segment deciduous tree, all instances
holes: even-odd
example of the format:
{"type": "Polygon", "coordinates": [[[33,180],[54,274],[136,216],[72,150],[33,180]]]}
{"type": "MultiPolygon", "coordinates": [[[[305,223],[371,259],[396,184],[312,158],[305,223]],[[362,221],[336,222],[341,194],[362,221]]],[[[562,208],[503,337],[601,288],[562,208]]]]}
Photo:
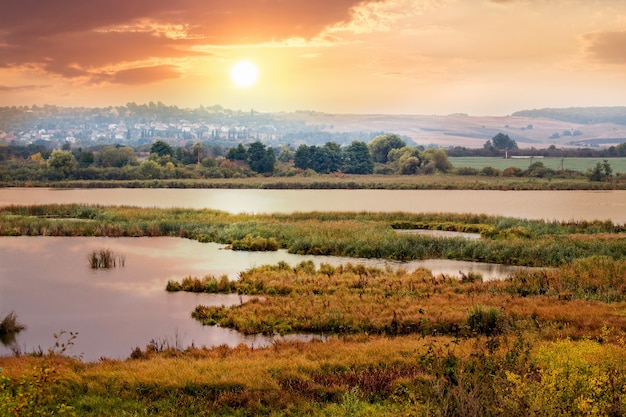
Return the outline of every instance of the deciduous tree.
{"type": "Polygon", "coordinates": [[[368,146],[363,142],[357,141],[353,141],[344,152],[344,166],[343,171],[347,173],[356,174],[371,174],[374,168],[374,164],[368,146]]]}
{"type": "Polygon", "coordinates": [[[397,149],[405,147],[406,143],[396,134],[387,134],[385,135],[378,136],[371,141],[368,146],[370,151],[371,156],[374,162],[379,163],[387,163],[389,151],[393,149],[397,149]]]}
{"type": "Polygon", "coordinates": [[[73,154],[69,151],[60,150],[56,149],[51,154],[47,162],[48,168],[52,170],[60,179],[65,179],[69,178],[75,174],[77,168],[77,164],[73,154]]]}

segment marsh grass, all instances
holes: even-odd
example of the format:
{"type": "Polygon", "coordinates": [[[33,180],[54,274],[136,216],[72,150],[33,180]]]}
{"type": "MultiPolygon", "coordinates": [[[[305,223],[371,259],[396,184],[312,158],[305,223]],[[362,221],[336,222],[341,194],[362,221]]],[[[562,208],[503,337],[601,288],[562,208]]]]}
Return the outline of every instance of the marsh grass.
{"type": "Polygon", "coordinates": [[[91,251],[88,255],[89,266],[93,269],[108,269],[118,267],[125,267],[125,257],[121,254],[117,254],[109,249],[99,249],[91,251]]]}
{"type": "Polygon", "coordinates": [[[275,250],[281,247],[294,254],[325,255],[400,260],[404,261],[432,258],[440,258],[529,266],[560,266],[595,254],[615,259],[624,259],[626,255],[626,226],[604,221],[550,222],[481,215],[437,213],[310,213],[259,215],[240,214],[234,215],[213,210],[171,209],[154,209],[127,207],[107,207],[72,205],[47,205],[43,206],[12,206],[0,208],[0,235],[57,236],[173,236],[226,244],[237,250],[275,250]],[[481,238],[473,240],[396,233],[394,227],[481,232],[481,238]],[[75,221],[87,217],[89,221],[75,221]]]}
{"type": "Polygon", "coordinates": [[[7,335],[14,334],[26,329],[25,325],[18,322],[16,313],[12,311],[5,316],[0,322],[0,335],[7,335]]]}
{"type": "MultiPolygon", "coordinates": [[[[351,264],[339,266],[322,265],[317,269],[308,261],[292,267],[284,263],[257,267],[241,273],[238,280],[230,282],[230,291],[251,296],[251,300],[235,306],[197,306],[191,315],[204,324],[228,327],[247,334],[282,334],[299,332],[343,334],[361,333],[395,335],[411,334],[430,335],[444,334],[459,337],[471,337],[476,334],[491,336],[525,330],[538,331],[544,338],[600,336],[604,325],[626,332],[626,326],[619,312],[626,300],[626,262],[592,257],[561,268],[535,271],[521,270],[514,272],[505,280],[483,282],[479,279],[461,279],[444,275],[434,276],[429,270],[419,269],[410,273],[403,270],[380,269],[351,264]],[[581,276],[581,271],[595,271],[585,276],[581,276]]],[[[215,288],[215,278],[208,277],[203,279],[184,278],[190,291],[215,288]]],[[[183,284],[167,284],[182,289],[183,284]]]]}
{"type": "Polygon", "coordinates": [[[158,351],[148,348],[133,360],[120,361],[104,360],[90,365],[62,358],[0,358],[3,405],[16,405],[24,389],[34,389],[29,398],[37,398],[38,410],[59,414],[90,416],[147,415],[176,416],[243,415],[342,416],[355,415],[397,416],[420,415],[458,416],[599,415],[618,415],[626,404],[626,346],[622,343],[601,342],[588,339],[541,342],[528,335],[463,338],[405,336],[401,337],[357,336],[329,339],[325,342],[280,342],[263,349],[242,346],[158,351]],[[48,375],[40,385],[40,375],[48,375]]]}

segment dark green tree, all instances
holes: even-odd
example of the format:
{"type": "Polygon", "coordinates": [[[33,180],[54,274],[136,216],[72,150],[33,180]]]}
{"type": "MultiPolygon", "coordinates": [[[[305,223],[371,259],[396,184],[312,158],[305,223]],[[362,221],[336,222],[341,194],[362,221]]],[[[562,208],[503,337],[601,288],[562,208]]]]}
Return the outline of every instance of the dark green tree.
{"type": "Polygon", "coordinates": [[[344,152],[344,164],[343,171],[352,174],[371,174],[375,166],[367,145],[363,142],[357,141],[353,141],[351,145],[348,146],[344,152]]]}
{"type": "Polygon", "coordinates": [[[610,181],[612,176],[612,168],[608,162],[608,160],[604,160],[603,163],[598,162],[594,168],[588,170],[587,177],[592,181],[610,181]]]}
{"type": "Polygon", "coordinates": [[[309,146],[303,144],[299,146],[294,155],[294,167],[304,170],[311,168],[311,151],[309,146]]]}
{"type": "Polygon", "coordinates": [[[248,151],[248,164],[252,170],[258,173],[268,174],[273,172],[276,160],[272,147],[266,149],[264,144],[259,141],[250,144],[248,151]]]}
{"type": "Polygon", "coordinates": [[[85,168],[83,167],[87,167],[91,165],[95,162],[95,157],[93,152],[89,151],[83,151],[85,152],[80,152],[78,158],[79,166],[85,168]]]}
{"type": "Polygon", "coordinates": [[[244,146],[242,145],[244,144],[239,143],[237,147],[234,147],[230,148],[226,156],[226,158],[232,161],[247,161],[248,159],[248,152],[244,146]]]}
{"type": "Polygon", "coordinates": [[[330,173],[340,171],[343,166],[343,153],[341,147],[337,143],[333,142],[327,142],[321,149],[322,162],[320,166],[321,170],[317,172],[330,173]]]}
{"type": "MultiPolygon", "coordinates": [[[[319,173],[330,173],[338,171],[343,167],[343,153],[339,145],[334,142],[327,142],[324,146],[320,147],[314,145],[308,148],[308,165],[306,169],[311,169],[319,173]]],[[[300,157],[304,162],[304,153],[306,152],[303,147],[299,155],[296,151],[299,163],[297,167],[301,167],[300,162],[301,162],[300,157]]]]}
{"type": "Polygon", "coordinates": [[[511,139],[508,135],[502,133],[498,133],[490,140],[485,143],[484,147],[487,149],[505,150],[509,150],[518,149],[518,147],[515,141],[511,139]]]}
{"type": "Polygon", "coordinates": [[[170,156],[174,155],[174,151],[172,147],[167,143],[166,142],[161,140],[158,140],[152,144],[150,151],[151,154],[156,154],[160,157],[166,156],[170,156]]]}

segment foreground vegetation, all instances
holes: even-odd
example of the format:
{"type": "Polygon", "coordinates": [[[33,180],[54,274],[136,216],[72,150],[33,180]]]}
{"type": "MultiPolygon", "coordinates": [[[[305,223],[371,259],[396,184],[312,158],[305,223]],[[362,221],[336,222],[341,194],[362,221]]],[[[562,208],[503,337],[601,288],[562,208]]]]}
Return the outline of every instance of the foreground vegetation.
{"type": "Polygon", "coordinates": [[[433,214],[385,213],[304,213],[261,215],[240,214],[235,215],[213,210],[173,209],[157,209],[126,207],[107,207],[83,205],[38,205],[34,206],[12,206],[0,208],[0,236],[107,236],[112,237],[173,236],[226,244],[237,250],[275,250],[281,248],[297,254],[325,255],[398,260],[403,261],[436,258],[531,266],[557,266],[594,255],[606,256],[612,259],[624,259],[626,255],[626,226],[613,224],[609,221],[551,222],[481,215],[437,213],[433,214]],[[480,233],[481,239],[469,240],[461,237],[452,239],[407,233],[397,233],[398,229],[428,229],[480,233]]]}
{"type": "Polygon", "coordinates": [[[502,282],[482,282],[477,275],[456,279],[434,276],[424,269],[412,272],[371,269],[356,265],[314,268],[306,262],[293,268],[283,264],[260,267],[243,273],[239,282],[233,283],[220,279],[182,280],[192,286],[198,282],[214,291],[237,291],[262,297],[232,308],[234,322],[261,323],[273,332],[308,320],[331,324],[340,334],[311,342],[279,341],[266,348],[220,346],[208,349],[193,346],[183,351],[152,344],[143,349],[136,348],[126,361],[103,359],[96,363],[83,363],[51,349],[47,354],[0,358],[0,414],[10,416],[28,415],[105,416],[136,415],[182,416],[429,416],[620,416],[626,408],[626,348],[623,318],[626,292],[626,262],[593,257],[556,270],[517,274],[502,282]]]}
{"type": "Polygon", "coordinates": [[[623,342],[605,343],[593,340],[542,342],[520,336],[479,337],[471,339],[404,337],[355,336],[321,342],[278,342],[270,348],[258,349],[242,346],[236,348],[190,349],[184,352],[170,350],[165,352],[144,351],[141,359],[121,361],[103,360],[98,363],[86,364],[58,356],[0,358],[3,369],[0,379],[0,412],[4,415],[69,415],[92,416],[156,415],[163,416],[415,416],[619,416],[626,406],[626,347],[623,342]]]}

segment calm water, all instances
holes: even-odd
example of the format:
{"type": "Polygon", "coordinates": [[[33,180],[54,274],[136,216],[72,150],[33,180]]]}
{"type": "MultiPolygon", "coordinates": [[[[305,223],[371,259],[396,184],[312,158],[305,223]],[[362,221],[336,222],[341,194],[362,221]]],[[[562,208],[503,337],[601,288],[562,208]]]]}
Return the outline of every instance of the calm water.
{"type": "MultiPolygon", "coordinates": [[[[101,357],[126,358],[137,345],[143,349],[152,339],[186,347],[193,342],[196,346],[233,345],[244,343],[259,346],[271,343],[270,339],[261,336],[245,337],[233,331],[216,327],[205,327],[189,317],[197,304],[227,305],[240,303],[239,295],[219,295],[180,293],[168,293],[164,290],[168,279],[179,279],[188,275],[201,277],[207,274],[219,276],[226,274],[234,280],[241,271],[264,264],[275,264],[282,259],[292,265],[311,259],[317,264],[324,262],[337,265],[355,260],[347,258],[291,255],[284,252],[239,252],[222,249],[222,245],[201,243],[181,238],[0,237],[0,312],[2,316],[14,310],[20,322],[28,325],[27,330],[19,333],[14,345],[25,353],[41,347],[45,351],[54,344],[53,334],[62,330],[80,333],[70,354],[83,356],[84,360],[91,361],[101,357]],[[92,270],[86,260],[90,250],[105,248],[125,256],[125,266],[107,270],[92,270]]],[[[434,260],[402,264],[377,260],[359,262],[382,267],[386,264],[403,267],[410,271],[422,265],[437,274],[458,275],[459,271],[478,271],[487,279],[505,276],[513,267],[456,261],[434,260]]],[[[0,354],[11,353],[11,346],[0,345],[0,354]]]]}
{"type": "Polygon", "coordinates": [[[287,213],[299,211],[361,211],[388,212],[392,211],[427,212],[483,213],[533,219],[562,220],[609,220],[622,224],[626,223],[626,191],[492,191],[470,190],[233,190],[211,189],[83,189],[71,190],[20,188],[0,188],[0,205],[52,203],[78,203],[112,205],[129,205],[145,207],[165,207],[210,208],[235,213],[287,213]]]}

